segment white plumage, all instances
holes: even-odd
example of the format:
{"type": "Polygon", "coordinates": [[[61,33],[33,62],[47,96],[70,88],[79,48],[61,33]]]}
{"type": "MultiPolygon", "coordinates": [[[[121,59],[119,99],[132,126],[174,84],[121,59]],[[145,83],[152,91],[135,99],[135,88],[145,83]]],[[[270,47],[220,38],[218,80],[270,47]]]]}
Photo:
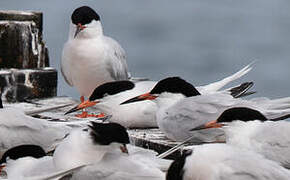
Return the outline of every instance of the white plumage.
{"type": "MultiPolygon", "coordinates": [[[[179,171],[173,168],[168,170],[173,172],[169,175],[177,175],[183,171],[182,180],[263,180],[267,179],[276,180],[288,180],[290,177],[290,172],[279,165],[275,162],[271,161],[256,153],[224,144],[206,144],[208,145],[194,146],[192,150],[192,154],[185,157],[185,162],[179,171]]],[[[167,180],[171,180],[175,179],[168,175],[167,176],[167,180]]]]}
{"type": "Polygon", "coordinates": [[[68,84],[77,88],[81,96],[89,97],[96,86],[108,82],[118,80],[124,80],[128,79],[127,65],[125,52],[119,44],[113,39],[104,35],[101,23],[95,11],[85,5],[75,10],[72,16],[77,16],[78,20],[77,22],[72,21],[70,25],[70,32],[68,41],[64,45],[61,63],[61,70],[64,77],[68,84]],[[81,24],[83,29],[81,30],[75,36],[79,24],[81,24]],[[83,22],[86,17],[89,21],[83,22]],[[87,15],[90,13],[94,14],[93,16],[87,15]]]}
{"type": "Polygon", "coordinates": [[[264,156],[268,159],[279,162],[283,166],[289,169],[290,167],[290,139],[289,141],[290,133],[290,121],[276,121],[278,122],[268,121],[263,122],[256,120],[254,121],[244,122],[240,121],[236,121],[228,124],[228,126],[223,128],[225,132],[226,136],[226,143],[230,145],[249,150],[262,154],[264,156]]]}

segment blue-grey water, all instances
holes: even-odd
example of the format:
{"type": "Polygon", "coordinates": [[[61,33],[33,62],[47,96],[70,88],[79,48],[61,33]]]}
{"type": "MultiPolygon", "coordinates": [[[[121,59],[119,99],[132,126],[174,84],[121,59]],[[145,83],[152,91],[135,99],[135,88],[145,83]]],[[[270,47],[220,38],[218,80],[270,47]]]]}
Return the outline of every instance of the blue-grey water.
{"type": "MultiPolygon", "coordinates": [[[[169,76],[180,76],[196,85],[206,84],[222,78],[238,70],[255,59],[255,69],[241,80],[247,81],[252,80],[256,83],[255,88],[261,96],[275,97],[290,96],[290,1],[284,0],[245,0],[241,1],[225,0],[181,0],[177,1],[157,0],[138,1],[134,0],[61,0],[0,0],[0,9],[25,10],[36,10],[44,12],[44,38],[49,49],[51,66],[59,69],[62,47],[67,38],[70,16],[74,9],[83,5],[88,5],[95,9],[101,16],[105,34],[114,37],[123,47],[126,51],[128,56],[128,65],[133,76],[146,77],[156,80],[169,76]]],[[[66,95],[78,98],[78,92],[65,83],[59,70],[58,95],[66,95]]]]}

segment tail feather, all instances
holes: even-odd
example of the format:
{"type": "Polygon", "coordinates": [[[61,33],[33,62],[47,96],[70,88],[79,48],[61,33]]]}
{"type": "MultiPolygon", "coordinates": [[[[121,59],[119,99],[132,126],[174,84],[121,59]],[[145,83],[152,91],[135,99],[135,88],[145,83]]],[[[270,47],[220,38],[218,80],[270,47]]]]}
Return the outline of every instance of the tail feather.
{"type": "Polygon", "coordinates": [[[252,69],[252,64],[255,62],[253,62],[248,65],[244,67],[244,68],[230,76],[227,77],[221,80],[210,84],[205,86],[203,86],[206,90],[211,91],[217,91],[219,90],[226,85],[231,82],[240,78],[246,74],[252,69]]]}
{"type": "Polygon", "coordinates": [[[247,92],[254,84],[253,82],[246,82],[239,85],[240,86],[233,87],[227,90],[228,91],[229,91],[231,95],[235,98],[239,98],[240,97],[245,96],[245,95],[247,92]]]}
{"type": "Polygon", "coordinates": [[[290,97],[285,97],[287,98],[272,99],[274,100],[266,99],[257,101],[258,103],[264,110],[263,114],[268,118],[266,119],[276,120],[280,120],[288,118],[290,115],[290,97]]]}

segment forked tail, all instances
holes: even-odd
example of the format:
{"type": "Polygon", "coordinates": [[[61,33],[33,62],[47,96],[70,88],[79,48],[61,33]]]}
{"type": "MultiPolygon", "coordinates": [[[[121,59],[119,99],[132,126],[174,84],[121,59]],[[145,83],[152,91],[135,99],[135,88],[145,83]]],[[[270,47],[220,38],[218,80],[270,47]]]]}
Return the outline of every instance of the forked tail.
{"type": "Polygon", "coordinates": [[[203,86],[203,88],[204,88],[209,91],[217,91],[219,90],[226,85],[231,82],[240,78],[246,74],[252,69],[252,64],[255,62],[253,62],[248,65],[244,67],[244,68],[230,76],[227,77],[219,81],[203,86]]]}

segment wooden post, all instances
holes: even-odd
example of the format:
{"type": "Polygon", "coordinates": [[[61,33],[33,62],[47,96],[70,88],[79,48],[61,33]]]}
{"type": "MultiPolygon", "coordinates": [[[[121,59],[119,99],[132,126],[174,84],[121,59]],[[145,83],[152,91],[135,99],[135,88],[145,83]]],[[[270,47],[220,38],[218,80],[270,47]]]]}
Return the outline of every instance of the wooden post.
{"type": "Polygon", "coordinates": [[[0,90],[7,101],[22,101],[26,99],[49,97],[56,96],[57,82],[57,71],[52,68],[45,68],[49,66],[48,51],[42,38],[42,12],[10,11],[0,11],[0,90]]]}

